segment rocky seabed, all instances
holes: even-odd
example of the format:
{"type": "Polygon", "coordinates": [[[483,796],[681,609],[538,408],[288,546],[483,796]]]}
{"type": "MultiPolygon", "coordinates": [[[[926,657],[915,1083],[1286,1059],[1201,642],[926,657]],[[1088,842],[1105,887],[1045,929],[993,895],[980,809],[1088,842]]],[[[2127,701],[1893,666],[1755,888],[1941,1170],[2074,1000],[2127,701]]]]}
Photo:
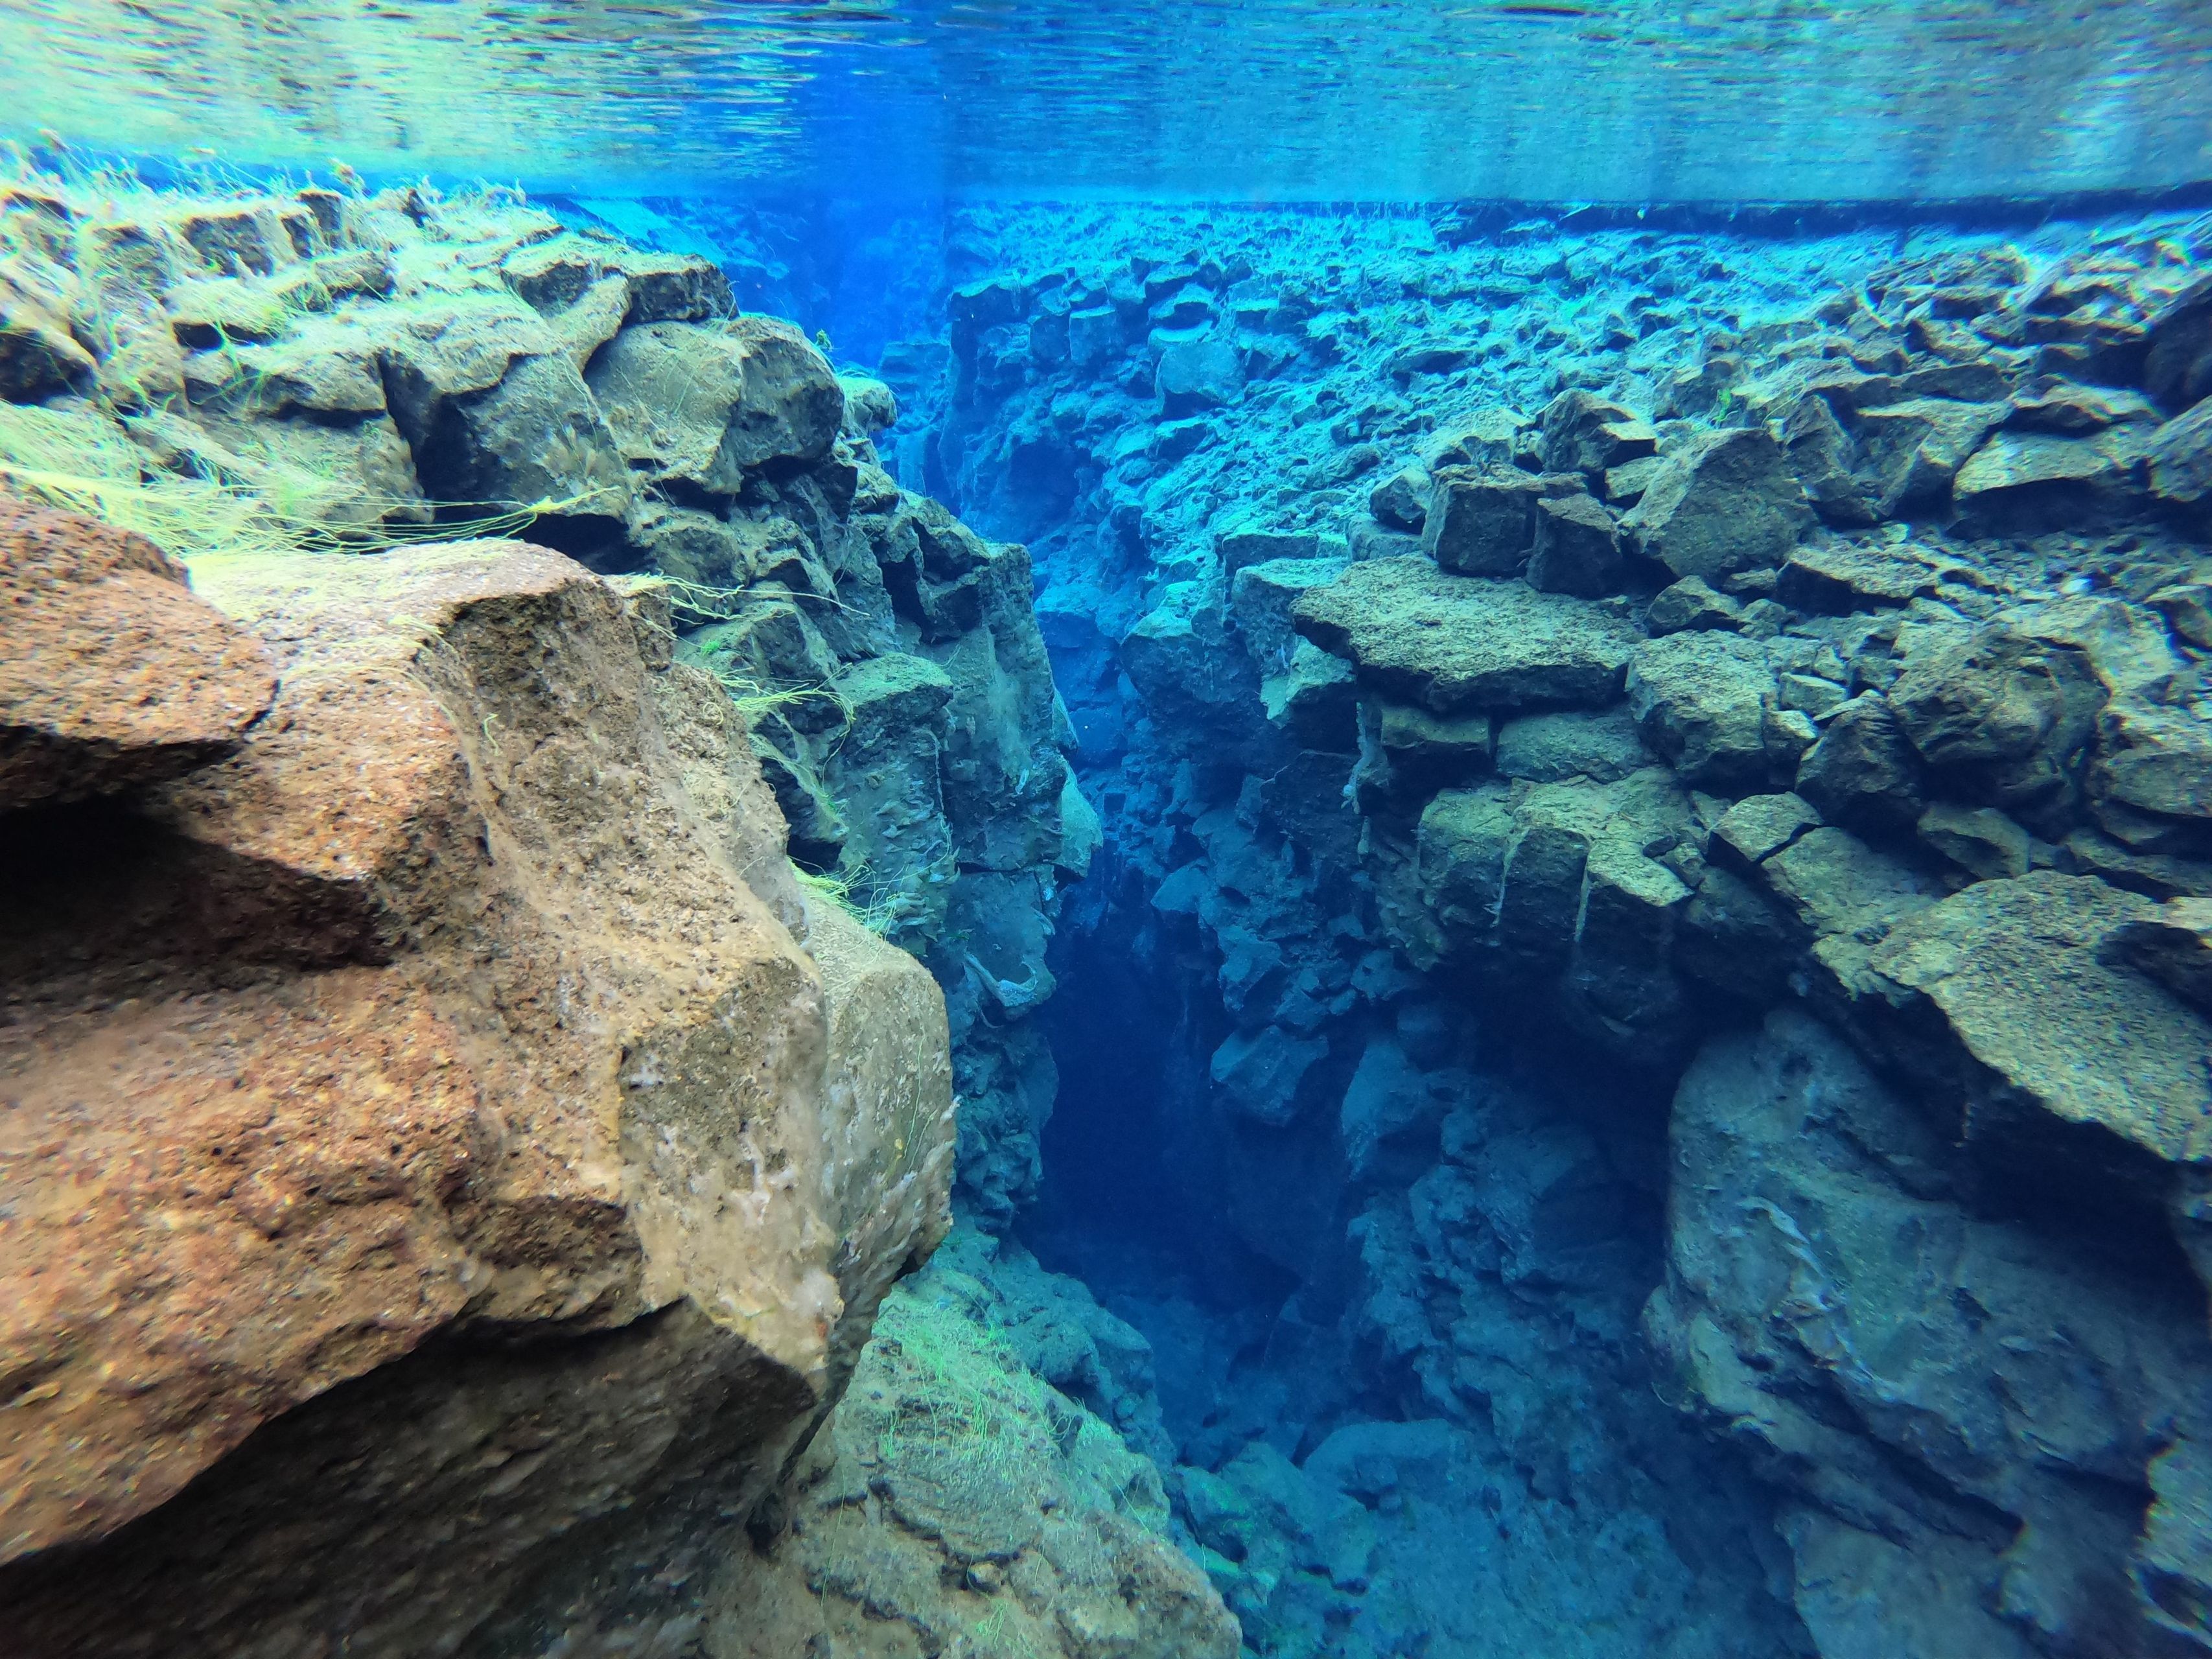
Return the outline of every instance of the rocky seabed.
{"type": "Polygon", "coordinates": [[[214,199],[28,180],[0,196],[0,1621],[22,1654],[854,1656],[2183,1655],[2212,1650],[2212,224],[2183,218],[1808,239],[1468,222],[1449,213],[988,208],[891,228],[903,286],[793,283],[805,321],[888,344],[866,371],[732,296],[783,225],[665,204],[723,265],[501,195],[323,191],[214,199]]]}

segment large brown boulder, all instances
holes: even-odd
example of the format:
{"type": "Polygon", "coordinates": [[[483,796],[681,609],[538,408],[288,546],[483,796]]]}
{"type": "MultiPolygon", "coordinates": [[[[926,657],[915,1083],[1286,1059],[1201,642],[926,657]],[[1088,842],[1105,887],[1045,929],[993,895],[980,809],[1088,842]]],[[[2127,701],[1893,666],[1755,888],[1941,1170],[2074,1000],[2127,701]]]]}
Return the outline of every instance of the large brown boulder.
{"type": "Polygon", "coordinates": [[[719,1549],[848,1370],[883,1289],[945,1230],[952,1114],[943,1000],[919,964],[838,917],[804,922],[775,816],[732,708],[704,674],[667,661],[665,620],[556,553],[487,542],[371,556],[238,560],[204,576],[205,595],[271,644],[281,676],[275,708],[233,757],[154,792],[136,816],[104,802],[20,820],[0,910],[0,1066],[9,1100],[0,1163],[0,1598],[15,1655],[453,1651],[521,1629],[658,1629],[683,1613],[672,1589],[633,1616],[623,1595],[719,1549]]]}
{"type": "Polygon", "coordinates": [[[276,687],[272,666],[262,644],[191,592],[185,570],[148,539],[103,523],[0,497],[0,810],[66,802],[172,778],[233,751],[247,728],[268,709],[276,687]]]}

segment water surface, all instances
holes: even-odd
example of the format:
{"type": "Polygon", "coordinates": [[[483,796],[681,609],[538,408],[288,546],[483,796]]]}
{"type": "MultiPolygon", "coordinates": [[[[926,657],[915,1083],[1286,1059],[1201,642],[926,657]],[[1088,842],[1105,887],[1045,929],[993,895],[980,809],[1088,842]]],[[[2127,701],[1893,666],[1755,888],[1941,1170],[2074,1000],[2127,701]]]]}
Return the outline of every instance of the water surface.
{"type": "Polygon", "coordinates": [[[823,0],[818,3],[626,3],[617,0],[10,0],[0,9],[0,106],[18,137],[46,127],[76,143],[145,151],[215,150],[232,161],[481,176],[614,194],[811,189],[863,196],[1114,195],[1264,199],[1516,198],[1573,202],[1933,199],[2169,187],[2212,175],[2212,6],[2193,0],[823,0]]]}

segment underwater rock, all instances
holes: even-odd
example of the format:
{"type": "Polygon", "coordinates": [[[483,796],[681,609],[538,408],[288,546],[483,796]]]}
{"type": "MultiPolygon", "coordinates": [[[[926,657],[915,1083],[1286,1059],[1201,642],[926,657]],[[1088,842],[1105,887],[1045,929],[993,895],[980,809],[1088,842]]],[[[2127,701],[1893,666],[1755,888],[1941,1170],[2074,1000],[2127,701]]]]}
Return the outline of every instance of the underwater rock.
{"type": "Polygon", "coordinates": [[[2212,277],[2201,276],[2169,301],[2150,324],[2142,381],[2147,390],[2169,409],[2179,412],[2212,396],[2212,277]]]}
{"type": "MultiPolygon", "coordinates": [[[[1044,1153],[1041,1224],[1157,1335],[1179,1320],[1228,1329],[1161,1370],[1203,1403],[1170,1429],[1210,1567],[1260,1654],[2181,1651],[2203,1575],[2193,1431],[2164,1449],[2134,1401],[2195,1399],[2183,1370],[2129,1395],[2124,1455],[2035,1449],[2046,1422],[2086,1443],[2108,1414],[2044,1311],[2075,1308],[2072,1273],[2105,1273],[2159,1343],[2202,1325],[2203,1167],[2067,1125],[2060,1055],[2078,1025],[2100,1073],[2121,1075],[2111,1032],[2160,1033],[2148,1073],[2176,1077],[2163,1019],[2194,1018],[2137,941],[2161,899],[2209,892],[2196,440],[2205,428],[2180,393],[2143,394],[2151,319],[2188,289],[2205,244],[2186,216],[2021,234],[1916,231],[1912,252],[1710,235],[1125,205],[1081,223],[1065,210],[977,206],[957,214],[967,274],[994,269],[1010,356],[981,337],[973,379],[901,384],[951,498],[1020,535],[1043,576],[1062,683],[1108,734],[1072,755],[1103,809],[1106,882],[1074,897],[1054,969],[1085,1020],[1129,1023],[1096,1048],[1113,1083],[1069,1075],[1044,1153]],[[1653,1378],[1627,1330],[1659,1264],[1649,1241],[1709,1176],[1656,1143],[1689,1055],[1717,1031],[1742,1032],[1781,1001],[1817,1009],[1846,1061],[1880,1066],[1895,1111],[1790,1133],[1834,1139],[1834,1165],[1929,1198],[1901,1237],[1857,1188],[1822,1207],[1785,1204],[1803,1250],[1764,1232],[1757,1207],[1698,1210],[1680,1249],[1746,1256],[1739,1286],[1760,1310],[1695,1327],[1723,1354],[1741,1323],[1744,1376],[1823,1431],[1740,1477],[1731,1446],[1757,1446],[1769,1407],[1702,1409],[1711,1438],[1663,1426],[1665,1399],[1700,1405],[1676,1374],[1653,1378]],[[1235,338],[1248,374],[1233,419],[1161,420],[1146,330],[1178,319],[1235,338]],[[1920,1392],[1921,1327],[1890,1306],[1954,1283],[1951,1229],[2017,1229],[2004,1309],[1934,1307],[1924,1322],[1967,1356],[1920,1392]],[[1538,527],[1626,520],[1621,570],[1590,600],[1538,588],[1538,527]],[[1119,1147],[1141,1122],[1163,1149],[1115,1170],[1103,1217],[1073,1218],[1053,1137],[1119,1147]],[[1376,1546],[1356,1589],[1302,1482],[1355,1499],[1376,1546]],[[1201,1312],[1131,1261],[1197,1262],[1224,1304],[1201,1312]],[[1036,295],[1064,283],[1100,338],[1079,362],[1036,295]],[[2046,1052],[1992,1030],[1990,1009],[2057,1002],[2046,1052]],[[1316,1044],[1295,1088],[1244,1088],[1267,1048],[1316,1044]],[[1606,635],[1595,673],[1562,686],[1569,634],[1606,635]],[[1855,1482],[1918,1506],[1909,1525],[1868,1510],[1855,1482]],[[1192,292],[1207,260],[1257,274],[1192,292]],[[1953,1146],[1963,1109],[2002,1133],[1953,1146]]],[[[1844,1086],[1818,1073],[1805,1109],[1818,1117],[1844,1086]]],[[[1777,1180],[1829,1145],[1773,1153],[1777,1180]]]]}
{"type": "Polygon", "coordinates": [[[705,675],[670,661],[660,590],[624,600],[572,561],[522,544],[478,542],[360,557],[258,556],[201,573],[204,597],[271,645],[277,702],[234,755],[138,796],[139,818],[15,814],[0,825],[39,858],[41,903],[8,906],[6,979],[36,996],[11,1036],[19,1108],[58,1126],[7,1171],[19,1361],[39,1380],[11,1427],[0,1589],[24,1654],[179,1652],[240,1644],[411,1654],[553,1620],[659,1627],[684,1609],[631,1604],[622,1584],[663,1570],[678,1583],[718,1554],[842,1376],[888,1280],[943,1235],[951,1162],[951,1097],[941,997],[912,959],[836,919],[805,927],[776,818],[728,703],[705,675]]]}
{"type": "Polygon", "coordinates": [[[70,337],[65,323],[12,283],[0,281],[0,396],[11,401],[31,402],[84,386],[94,380],[99,368],[94,359],[70,337]]]}
{"type": "Polygon", "coordinates": [[[1940,591],[1943,570],[1926,555],[1913,547],[1870,547],[1839,541],[1798,547],[1778,573],[1774,596],[1784,604],[1814,614],[1844,614],[1909,605],[1915,599],[1931,597],[1940,591]]]}
{"type": "Polygon", "coordinates": [[[2212,1054],[2212,1024],[2157,982],[2100,960],[2105,940],[2117,930],[2158,915],[2154,902],[2090,878],[2039,870],[2012,879],[1981,882],[1899,921],[1869,954],[1869,967],[1887,984],[1865,1004],[1864,1017],[1893,1034],[1894,1064],[1939,1095],[1954,1090],[1965,1143],[2011,1169],[2069,1181],[2084,1191],[2101,1180],[2157,1192],[2164,1164],[2198,1163],[2212,1153],[2212,1123],[2207,1123],[2206,1054],[2212,1054]]]}
{"type": "Polygon", "coordinates": [[[2212,899],[2170,899],[2154,913],[2124,922],[2105,935],[2098,951],[2104,960],[2130,966],[2164,985],[2169,991],[2202,1012],[2212,1013],[2212,899]]]}
{"type": "Polygon", "coordinates": [[[1435,473],[1424,520],[1422,550],[1442,568],[1467,574],[1510,576],[1520,569],[1534,547],[1536,504],[1551,492],[1542,480],[1511,468],[1447,467],[1435,473]]]}
{"type": "Polygon", "coordinates": [[[2146,437],[2142,447],[2150,490],[2158,499],[2181,509],[2201,508],[2212,496],[2212,395],[2146,437]]]}
{"type": "Polygon", "coordinates": [[[1702,577],[1692,576],[1677,580],[1655,596],[1646,613],[1645,626],[1654,636],[1694,629],[1735,629],[1741,620],[1743,608],[1741,601],[1716,591],[1702,577]]]}
{"type": "Polygon", "coordinates": [[[1545,467],[1550,471],[1591,476],[1607,473],[1657,453],[1658,434],[1626,408],[1583,390],[1565,392],[1544,410],[1540,418],[1545,467]]]}
{"type": "Polygon", "coordinates": [[[2078,775],[2106,695],[2083,652],[2063,641],[2045,641],[2001,622],[1978,629],[1950,630],[1907,657],[1903,672],[1887,690],[1887,702],[1899,727],[1926,764],[1930,788],[1973,804],[1994,805],[2034,823],[2029,814],[2040,808],[2062,808],[2076,793],[2078,775]]]}
{"type": "Polygon", "coordinates": [[[894,1656],[985,1640],[1047,1659],[1089,1659],[1106,1652],[1137,1659],[1236,1659],[1237,1626],[1200,1570],[1170,1541],[1170,1504],[1158,1470],[1105,1421],[1038,1375],[1054,1367],[1023,1351],[1021,1331],[1006,1328],[1019,1310],[986,1278],[990,1263],[964,1250],[894,1290],[842,1403],[798,1461],[781,1534],[767,1550],[733,1554],[708,1591],[707,1650],[719,1659],[783,1659],[833,1643],[838,1653],[894,1656]]]}
{"type": "Polygon", "coordinates": [[[1720,632],[1685,631],[1646,642],[1634,652],[1626,677],[1628,704],[1646,744],[1674,766],[1686,781],[1731,793],[1752,793],[1778,770],[1787,775],[1785,758],[1771,739],[1769,712],[1779,690],[1763,649],[1754,642],[1720,632]]]}
{"type": "Polygon", "coordinates": [[[1156,372],[1156,384],[1164,414],[1171,420],[1237,402],[1244,386],[1244,372],[1234,347],[1225,341],[1206,339],[1174,343],[1162,350],[1156,372]]]}
{"type": "Polygon", "coordinates": [[[1803,492],[1781,447],[1764,428],[1728,428],[1700,434],[1665,457],[1664,465],[1624,522],[1644,554],[1662,562],[1678,577],[1698,576],[1711,581],[1733,574],[1780,566],[1812,520],[1803,492]]]}
{"type": "Polygon", "coordinates": [[[829,366],[794,328],[771,319],[748,318],[714,326],[672,322],[625,328],[593,360],[588,374],[592,392],[605,409],[624,459],[657,482],[677,481],[719,495],[740,494],[747,471],[775,461],[811,462],[826,455],[845,417],[844,393],[829,366]]]}
{"type": "Polygon", "coordinates": [[[1871,691],[1841,704],[1830,713],[1818,741],[1800,758],[1794,790],[1829,821],[1850,828],[1903,828],[1919,819],[1923,801],[1919,758],[1900,729],[1885,699],[1871,691]]]}
{"type": "Polygon", "coordinates": [[[2079,437],[2044,432],[2002,430],[1993,435],[1960,467],[1953,481],[1953,500],[1968,530],[1980,533],[2038,532],[2056,528],[2111,528],[2130,517],[2131,489],[2138,454],[2137,441],[2121,429],[2079,437]]]}
{"type": "Polygon", "coordinates": [[[0,605],[9,648],[0,660],[0,811],[61,804],[165,781],[234,752],[276,695],[273,665],[266,647],[191,592],[185,570],[143,538],[106,524],[0,497],[0,605]]]}
{"type": "Polygon", "coordinates": [[[1537,503],[1533,547],[1525,579],[1538,591],[1567,593],[1587,599],[1602,599],[1625,587],[1628,571],[1616,520],[1606,507],[1589,496],[1576,495],[1542,500],[1537,503]]]}
{"type": "Polygon", "coordinates": [[[1601,705],[1616,700],[1635,637],[1625,622],[1600,606],[1569,596],[1540,593],[1520,582],[1453,575],[1423,558],[1374,560],[1352,566],[1326,586],[1309,589],[1292,605],[1293,624],[1302,635],[1352,664],[1363,679],[1382,692],[1446,714],[1477,708],[1510,710],[1564,705],[1601,705]]]}
{"type": "Polygon", "coordinates": [[[1871,1634],[1930,1652],[2180,1651],[2204,1639],[2200,1620],[2153,1587],[2166,1581],[2143,1561],[2141,1492],[2161,1487],[2160,1463],[2207,1431],[2199,1403],[2212,1358],[2187,1291],[2146,1264],[2112,1266],[2019,1220],[1989,1218],[1964,1206],[1947,1134],[1883,1085],[1844,1042],[1798,1010],[1771,1013],[1762,1032],[1714,1039],[1677,1091],[1672,1154],[1699,1178],[1677,1184],[1670,1214],[1668,1279],[1645,1310],[1645,1331],[1670,1370],[1669,1394],[1756,1449],[1771,1478],[1796,1496],[1780,1528],[1796,1559],[1796,1604],[1824,1652],[1863,1653],[1871,1634]]]}

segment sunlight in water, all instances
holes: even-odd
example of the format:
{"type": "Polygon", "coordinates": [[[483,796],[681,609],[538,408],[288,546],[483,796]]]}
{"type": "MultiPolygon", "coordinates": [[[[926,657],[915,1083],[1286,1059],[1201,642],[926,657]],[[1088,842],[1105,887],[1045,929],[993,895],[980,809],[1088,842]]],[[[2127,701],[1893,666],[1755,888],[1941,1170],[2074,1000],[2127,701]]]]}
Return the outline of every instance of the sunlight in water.
{"type": "Polygon", "coordinates": [[[9,0],[0,89],[20,137],[42,126],[106,147],[179,152],[216,141],[227,159],[520,179],[540,187],[659,191],[817,186],[856,194],[1131,194],[1262,199],[1512,198],[1578,201],[1948,198],[2166,185],[2198,177],[2212,125],[2212,10],[2191,0],[2091,0],[2065,8],[1972,0],[1639,0],[1452,4],[1443,0],[1293,0],[1263,7],[1206,0],[909,0],[909,3],[552,3],[548,0],[9,0]]]}

